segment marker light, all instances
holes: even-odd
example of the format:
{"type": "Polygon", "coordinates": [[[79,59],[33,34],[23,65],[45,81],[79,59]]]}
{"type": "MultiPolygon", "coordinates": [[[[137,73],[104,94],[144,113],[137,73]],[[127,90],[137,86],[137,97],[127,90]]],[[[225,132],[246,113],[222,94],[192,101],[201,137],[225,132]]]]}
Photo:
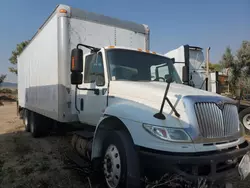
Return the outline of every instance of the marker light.
{"type": "Polygon", "coordinates": [[[67,10],[65,9],[60,9],[59,12],[62,13],[67,13],[67,10]]]}

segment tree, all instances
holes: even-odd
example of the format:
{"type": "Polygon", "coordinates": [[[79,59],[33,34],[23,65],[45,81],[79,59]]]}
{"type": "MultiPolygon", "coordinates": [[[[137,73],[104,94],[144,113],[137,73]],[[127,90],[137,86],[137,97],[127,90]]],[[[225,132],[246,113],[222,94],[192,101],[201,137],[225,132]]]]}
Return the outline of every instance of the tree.
{"type": "Polygon", "coordinates": [[[239,65],[240,63],[240,68],[241,66],[243,73],[242,71],[243,76],[250,76],[250,41],[243,41],[240,49],[237,51],[236,56],[237,59],[236,60],[239,65]]]}
{"type": "Polygon", "coordinates": [[[6,75],[0,75],[0,86],[2,84],[6,77],[6,75]]]}
{"type": "Polygon", "coordinates": [[[220,62],[221,65],[225,68],[231,67],[232,65],[233,63],[234,65],[234,56],[233,56],[231,48],[228,46],[225,51],[225,53],[224,53],[220,62]]]}
{"type": "MultiPolygon", "coordinates": [[[[28,45],[29,41],[23,41],[25,42],[21,42],[20,44],[17,44],[16,48],[13,52],[12,50],[12,54],[10,58],[9,59],[10,63],[14,65],[15,67],[17,64],[17,56],[21,54],[25,47],[28,45]]],[[[17,69],[14,67],[9,67],[9,71],[13,73],[17,74],[17,69]]]]}
{"type": "Polygon", "coordinates": [[[232,92],[235,92],[236,87],[237,88],[236,84],[237,85],[239,78],[241,75],[241,73],[237,64],[235,61],[235,58],[230,47],[228,46],[225,51],[220,62],[223,68],[229,68],[230,72],[230,74],[228,78],[230,89],[231,87],[232,92]]]}
{"type": "Polygon", "coordinates": [[[237,51],[235,56],[234,57],[231,50],[228,46],[224,54],[223,53],[222,59],[220,62],[224,68],[229,68],[229,81],[230,87],[233,92],[235,92],[235,90],[241,86],[245,88],[249,87],[248,85],[250,77],[250,41],[243,41],[241,46],[239,50],[237,51]]]}
{"type": "Polygon", "coordinates": [[[241,46],[239,50],[237,51],[236,56],[236,61],[241,72],[241,78],[239,79],[240,85],[241,85],[242,89],[246,89],[246,90],[250,91],[250,84],[249,86],[250,80],[250,41],[243,41],[241,46]]]}
{"type": "MultiPolygon", "coordinates": [[[[222,71],[222,65],[220,64],[215,64],[210,62],[209,65],[209,71],[212,72],[218,72],[222,71]]],[[[204,68],[206,71],[206,66],[204,68]]]]}

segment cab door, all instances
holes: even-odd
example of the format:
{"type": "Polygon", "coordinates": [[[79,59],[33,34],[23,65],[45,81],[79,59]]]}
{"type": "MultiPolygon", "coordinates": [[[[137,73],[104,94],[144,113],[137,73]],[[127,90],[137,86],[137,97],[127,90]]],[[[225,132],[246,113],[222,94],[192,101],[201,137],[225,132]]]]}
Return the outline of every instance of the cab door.
{"type": "Polygon", "coordinates": [[[95,89],[95,91],[91,90],[82,90],[79,96],[80,106],[80,114],[79,118],[82,123],[85,123],[91,125],[96,126],[102,116],[107,104],[107,86],[108,88],[107,69],[106,64],[104,60],[104,53],[100,51],[101,52],[91,54],[86,56],[85,58],[85,62],[83,79],[83,83],[81,87],[89,89],[95,89]]]}

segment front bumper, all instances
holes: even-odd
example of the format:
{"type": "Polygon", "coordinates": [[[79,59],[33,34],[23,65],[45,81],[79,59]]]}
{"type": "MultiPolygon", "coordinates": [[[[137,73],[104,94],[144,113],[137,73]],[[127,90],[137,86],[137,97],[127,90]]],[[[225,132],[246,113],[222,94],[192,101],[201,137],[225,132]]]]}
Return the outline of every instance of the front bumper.
{"type": "Polygon", "coordinates": [[[197,180],[197,178],[204,178],[211,181],[224,180],[232,177],[238,175],[238,165],[242,158],[250,149],[250,144],[246,141],[236,147],[235,147],[220,151],[191,153],[176,153],[159,151],[145,148],[139,147],[140,159],[142,166],[143,170],[147,175],[152,176],[150,175],[156,176],[163,175],[167,173],[176,173],[183,176],[187,179],[192,180],[197,180]]]}

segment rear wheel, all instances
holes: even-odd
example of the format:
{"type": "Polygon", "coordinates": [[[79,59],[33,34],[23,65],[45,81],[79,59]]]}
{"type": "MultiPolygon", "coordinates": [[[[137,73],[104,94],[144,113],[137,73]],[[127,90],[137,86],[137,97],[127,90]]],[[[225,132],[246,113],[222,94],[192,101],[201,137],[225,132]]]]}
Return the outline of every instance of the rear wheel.
{"type": "Polygon", "coordinates": [[[30,115],[30,131],[33,137],[35,138],[43,136],[47,133],[48,129],[47,128],[46,122],[44,122],[44,118],[43,116],[38,114],[34,112],[31,112],[30,115]]]}
{"type": "Polygon", "coordinates": [[[250,107],[248,108],[247,108],[243,110],[239,113],[239,117],[241,122],[248,131],[250,131],[250,107]]]}
{"type": "Polygon", "coordinates": [[[30,120],[29,111],[26,109],[24,109],[23,114],[23,122],[25,127],[25,131],[30,132],[30,120]]]}
{"type": "Polygon", "coordinates": [[[124,131],[113,131],[109,133],[104,142],[103,159],[103,171],[107,187],[112,188],[133,188],[140,187],[140,169],[138,156],[133,143],[131,139],[128,134],[124,131]]]}

